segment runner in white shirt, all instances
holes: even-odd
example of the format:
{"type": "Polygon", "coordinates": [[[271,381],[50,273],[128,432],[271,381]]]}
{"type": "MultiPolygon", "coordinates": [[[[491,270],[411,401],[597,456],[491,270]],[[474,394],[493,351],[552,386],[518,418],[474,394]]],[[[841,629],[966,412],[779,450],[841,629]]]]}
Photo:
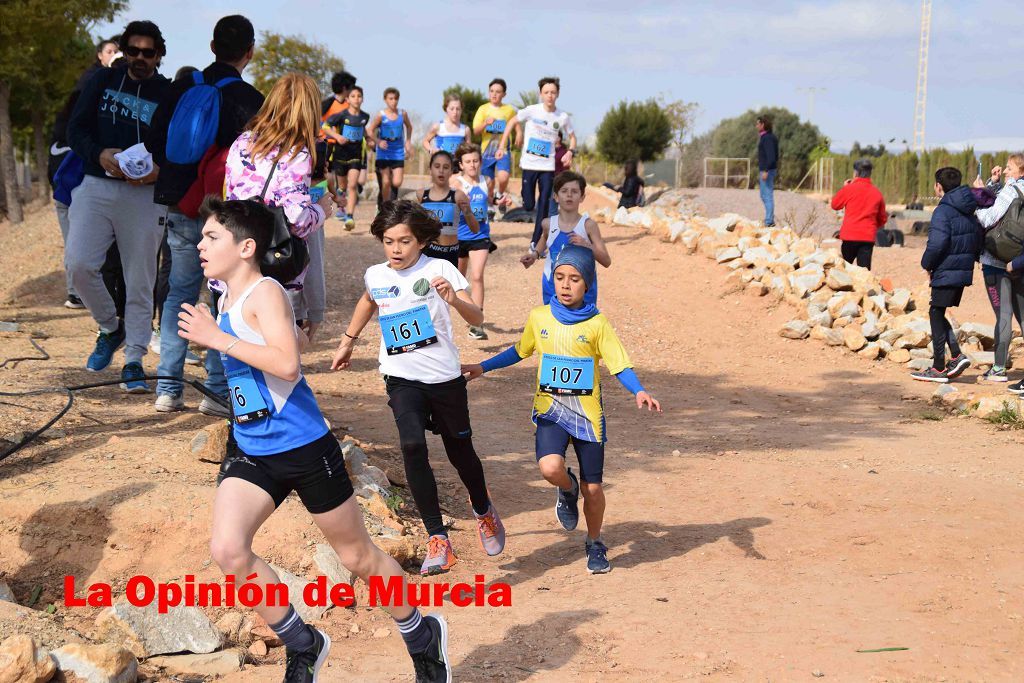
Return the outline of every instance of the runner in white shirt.
{"type": "Polygon", "coordinates": [[[473,447],[465,379],[462,375],[459,353],[454,343],[449,305],[470,325],[481,325],[484,314],[469,298],[467,281],[452,263],[424,255],[422,250],[441,233],[441,225],[434,215],[414,201],[387,201],[371,225],[371,233],[383,243],[387,262],[369,267],[364,277],[366,287],[333,360],[332,369],[349,368],[354,343],[377,310],[381,334],[379,358],[389,400],[398,427],[407,480],[429,536],[427,553],[420,570],[422,575],[446,572],[458,561],[443,524],[434,474],[429,463],[425,433],[428,429],[441,435],[448,457],[466,487],[477,523],[480,544],[489,556],[501,554],[506,532],[489,497],[480,460],[473,447]]]}
{"type": "Polygon", "coordinates": [[[535,227],[531,242],[530,253],[536,258],[538,245],[543,233],[541,223],[548,215],[555,171],[555,151],[558,137],[564,133],[569,136],[568,150],[560,161],[567,168],[571,165],[576,149],[577,142],[569,114],[558,109],[556,105],[560,90],[559,78],[545,77],[539,80],[540,103],[526,107],[518,112],[513,126],[507,126],[495,155],[498,160],[504,155],[511,131],[525,122],[523,134],[518,137],[524,142],[520,165],[523,171],[522,186],[523,205],[526,210],[535,211],[535,227]]]}

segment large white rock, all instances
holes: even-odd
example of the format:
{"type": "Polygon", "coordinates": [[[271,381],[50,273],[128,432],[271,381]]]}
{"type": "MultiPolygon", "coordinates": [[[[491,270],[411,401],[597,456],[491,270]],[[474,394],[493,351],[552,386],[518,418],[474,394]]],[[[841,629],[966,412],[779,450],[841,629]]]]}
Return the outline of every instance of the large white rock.
{"type": "Polygon", "coordinates": [[[155,657],[148,660],[148,664],[159,667],[169,674],[176,675],[214,677],[227,675],[240,670],[244,659],[243,653],[238,650],[233,649],[209,654],[197,654],[155,657]]]}
{"type": "Polygon", "coordinates": [[[849,291],[853,289],[853,279],[846,273],[833,267],[829,272],[825,282],[828,287],[834,291],[849,291]]]}
{"type": "Polygon", "coordinates": [[[742,255],[739,249],[735,247],[727,247],[716,252],[715,259],[717,263],[725,263],[732,260],[737,259],[742,255]]]}
{"type": "Polygon", "coordinates": [[[734,213],[726,213],[716,218],[708,220],[708,227],[715,232],[722,233],[732,231],[736,225],[743,217],[734,213]]]}
{"type": "Polygon", "coordinates": [[[159,613],[156,604],[142,608],[132,606],[125,598],[100,613],[96,621],[99,631],[105,636],[103,640],[127,647],[136,657],[148,657],[153,655],[187,651],[197,653],[209,653],[218,649],[223,643],[223,635],[200,609],[193,607],[172,607],[164,614],[159,613]]]}
{"type": "Polygon", "coordinates": [[[622,226],[626,226],[630,225],[630,216],[628,210],[624,207],[619,207],[615,213],[612,219],[613,224],[622,226]]]}
{"type": "Polygon", "coordinates": [[[889,297],[887,307],[888,311],[896,315],[900,315],[909,311],[911,307],[911,294],[910,290],[903,288],[898,288],[889,297]]]}
{"type": "Polygon", "coordinates": [[[994,330],[994,326],[975,322],[964,322],[960,328],[960,332],[965,338],[973,336],[977,337],[984,342],[991,344],[995,341],[994,330]]]}

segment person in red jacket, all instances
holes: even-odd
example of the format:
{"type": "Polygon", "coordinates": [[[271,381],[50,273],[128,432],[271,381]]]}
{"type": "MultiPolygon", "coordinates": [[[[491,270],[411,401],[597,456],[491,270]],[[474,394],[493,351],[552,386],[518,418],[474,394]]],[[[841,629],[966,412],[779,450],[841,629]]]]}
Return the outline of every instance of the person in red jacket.
{"type": "Polygon", "coordinates": [[[873,167],[869,159],[861,159],[854,163],[855,177],[845,181],[844,185],[834,196],[831,201],[831,209],[836,210],[846,210],[840,230],[841,252],[845,261],[851,263],[855,260],[858,266],[870,269],[873,249],[878,228],[884,226],[888,219],[884,197],[870,179],[873,167]]]}

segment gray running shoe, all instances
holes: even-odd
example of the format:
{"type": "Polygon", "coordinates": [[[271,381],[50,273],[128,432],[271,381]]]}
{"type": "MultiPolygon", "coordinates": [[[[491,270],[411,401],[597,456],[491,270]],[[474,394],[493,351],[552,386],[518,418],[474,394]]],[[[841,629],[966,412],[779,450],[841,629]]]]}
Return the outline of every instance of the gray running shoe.
{"type": "Polygon", "coordinates": [[[488,556],[496,556],[502,552],[505,544],[505,529],[492,503],[491,503],[486,514],[478,515],[474,512],[478,527],[478,535],[481,546],[488,556]]]}

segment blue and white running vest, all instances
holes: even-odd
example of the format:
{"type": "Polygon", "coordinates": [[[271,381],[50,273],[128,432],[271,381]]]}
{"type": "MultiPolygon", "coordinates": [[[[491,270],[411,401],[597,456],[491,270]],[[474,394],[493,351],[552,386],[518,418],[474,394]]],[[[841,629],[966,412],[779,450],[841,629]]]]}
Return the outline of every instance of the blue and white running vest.
{"type": "MultiPolygon", "coordinates": [[[[292,382],[265,373],[226,354],[221,355],[229,390],[234,419],[233,432],[238,446],[245,454],[253,456],[266,456],[279,454],[308,444],[324,436],[328,429],[311,389],[302,375],[292,382]]],[[[232,305],[230,309],[219,313],[217,321],[221,330],[243,341],[266,346],[266,340],[245,322],[242,311],[244,303],[257,285],[268,280],[280,287],[276,280],[264,277],[247,289],[232,305]]]]}

